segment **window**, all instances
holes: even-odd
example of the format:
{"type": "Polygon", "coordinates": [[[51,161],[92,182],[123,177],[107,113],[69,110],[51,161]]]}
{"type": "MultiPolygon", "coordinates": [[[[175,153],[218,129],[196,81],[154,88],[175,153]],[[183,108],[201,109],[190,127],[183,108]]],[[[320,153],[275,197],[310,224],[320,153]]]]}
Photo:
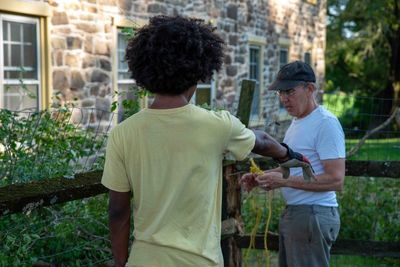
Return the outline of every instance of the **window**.
{"type": "Polygon", "coordinates": [[[256,82],[255,90],[254,92],[251,111],[251,116],[258,116],[260,112],[260,72],[260,46],[251,45],[250,48],[249,54],[250,58],[249,63],[249,79],[257,81],[256,82]]]}
{"type": "Polygon", "coordinates": [[[288,49],[286,48],[281,48],[279,54],[279,69],[283,67],[284,65],[288,64],[288,49]]]}
{"type": "Polygon", "coordinates": [[[117,16],[112,18],[114,43],[113,66],[112,65],[113,74],[113,91],[119,93],[114,95],[114,101],[118,101],[118,116],[114,116],[115,120],[114,123],[120,122],[132,114],[140,110],[140,108],[147,107],[147,102],[152,100],[145,96],[138,101],[135,101],[137,97],[138,88],[135,81],[131,78],[131,74],[127,63],[125,60],[126,47],[128,43],[128,36],[133,35],[136,29],[145,25],[147,21],[136,19],[135,20],[127,19],[122,16],[117,16]],[[133,101],[127,101],[128,107],[125,111],[122,105],[124,100],[135,100],[133,101]]]}
{"type": "Polygon", "coordinates": [[[117,81],[118,101],[119,105],[118,106],[118,122],[120,122],[124,119],[124,111],[122,105],[124,99],[134,100],[136,97],[133,89],[136,85],[135,80],[131,79],[128,65],[125,59],[125,50],[128,43],[128,39],[127,38],[128,34],[124,32],[121,28],[118,28],[117,33],[117,47],[116,51],[117,55],[117,81]]]}
{"type": "Polygon", "coordinates": [[[213,100],[215,99],[216,95],[216,81],[214,77],[213,76],[210,80],[203,83],[199,83],[197,86],[197,89],[193,98],[194,103],[197,105],[207,105],[208,107],[212,107],[213,105],[213,100]]]}
{"type": "Polygon", "coordinates": [[[38,110],[41,105],[41,81],[40,42],[40,34],[39,19],[31,17],[23,16],[11,15],[0,13],[0,58],[2,58],[0,65],[0,108],[4,108],[12,110],[38,110]]]}
{"type": "Polygon", "coordinates": [[[306,52],[305,54],[304,52],[304,62],[311,66],[312,66],[311,54],[310,52],[306,52]]]}
{"type": "MultiPolygon", "coordinates": [[[[281,48],[279,54],[279,68],[281,68],[285,65],[288,64],[288,49],[286,48],[281,48]]],[[[279,101],[279,106],[281,110],[284,110],[284,107],[281,101],[279,101]]]]}

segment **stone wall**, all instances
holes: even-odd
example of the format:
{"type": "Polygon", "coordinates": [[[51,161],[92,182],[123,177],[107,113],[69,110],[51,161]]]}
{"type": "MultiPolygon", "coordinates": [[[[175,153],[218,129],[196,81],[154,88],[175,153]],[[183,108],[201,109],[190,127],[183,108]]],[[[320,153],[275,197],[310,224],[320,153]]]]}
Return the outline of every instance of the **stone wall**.
{"type": "Polygon", "coordinates": [[[132,20],[141,19],[146,20],[151,16],[160,14],[193,16],[202,18],[214,24],[226,43],[226,54],[223,68],[218,75],[218,90],[216,103],[229,109],[234,110],[241,79],[248,77],[249,45],[248,38],[249,34],[265,39],[263,66],[264,83],[260,85],[263,92],[263,116],[269,131],[278,133],[275,122],[279,120],[278,111],[279,107],[278,98],[264,89],[271,83],[278,70],[280,39],[289,40],[289,60],[302,59],[304,51],[311,51],[313,62],[318,78],[318,83],[322,85],[324,78],[325,22],[326,0],[318,0],[316,5],[308,3],[304,0],[187,0],[141,0],[137,1],[125,0],[47,0],[52,9],[51,26],[51,46],[53,90],[62,94],[63,99],[69,101],[77,98],[81,107],[109,110],[114,89],[112,85],[113,70],[112,55],[115,51],[113,24],[114,19],[121,18],[132,20]]]}

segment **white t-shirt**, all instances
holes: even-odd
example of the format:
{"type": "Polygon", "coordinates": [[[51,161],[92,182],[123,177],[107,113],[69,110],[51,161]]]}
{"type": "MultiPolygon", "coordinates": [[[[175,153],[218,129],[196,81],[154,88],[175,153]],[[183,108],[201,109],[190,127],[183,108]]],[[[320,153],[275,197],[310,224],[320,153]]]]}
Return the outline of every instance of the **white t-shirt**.
{"type": "MultiPolygon", "coordinates": [[[[307,116],[303,118],[293,120],[285,135],[284,142],[295,151],[303,154],[309,159],[316,175],[324,173],[324,169],[321,160],[345,158],[345,143],[343,130],[337,118],[322,106],[319,106],[307,116]]],[[[335,191],[315,192],[283,187],[281,191],[288,205],[313,205],[332,206],[337,207],[338,203],[336,199],[336,195],[335,191]]],[[[291,168],[291,176],[302,176],[302,168],[291,168]]]]}

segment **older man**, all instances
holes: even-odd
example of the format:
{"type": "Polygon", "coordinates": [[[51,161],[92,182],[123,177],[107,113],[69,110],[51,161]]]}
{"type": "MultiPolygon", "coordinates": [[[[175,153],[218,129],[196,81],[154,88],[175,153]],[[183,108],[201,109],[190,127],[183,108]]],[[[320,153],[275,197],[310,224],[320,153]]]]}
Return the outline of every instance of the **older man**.
{"type": "Polygon", "coordinates": [[[285,135],[284,142],[292,148],[306,156],[310,161],[315,173],[314,179],[310,180],[304,179],[301,168],[294,168],[290,170],[290,176],[285,180],[282,167],[267,171],[262,175],[257,177],[247,174],[242,177],[242,181],[249,190],[250,180],[254,179],[262,189],[269,190],[280,187],[287,205],[281,217],[279,228],[280,243],[279,252],[279,266],[302,267],[318,267],[329,266],[330,251],[332,243],[336,240],[340,226],[340,219],[338,211],[338,204],[335,191],[342,190],[345,172],[345,153],[344,134],[341,126],[337,118],[323,107],[317,104],[315,97],[317,91],[315,73],[309,65],[300,61],[296,61],[283,66],[280,70],[274,83],[268,89],[276,91],[287,112],[294,118],[285,135]]]}

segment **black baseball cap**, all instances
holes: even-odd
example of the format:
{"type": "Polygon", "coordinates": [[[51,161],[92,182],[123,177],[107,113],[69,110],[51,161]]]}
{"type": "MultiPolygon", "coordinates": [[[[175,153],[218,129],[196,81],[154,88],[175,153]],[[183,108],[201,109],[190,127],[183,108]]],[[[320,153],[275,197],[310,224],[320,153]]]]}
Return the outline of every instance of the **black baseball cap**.
{"type": "Polygon", "coordinates": [[[283,66],[278,73],[275,81],[269,86],[268,90],[285,91],[293,88],[302,83],[307,82],[315,82],[316,80],[314,72],[310,65],[304,62],[300,61],[295,61],[290,63],[283,66]]]}

